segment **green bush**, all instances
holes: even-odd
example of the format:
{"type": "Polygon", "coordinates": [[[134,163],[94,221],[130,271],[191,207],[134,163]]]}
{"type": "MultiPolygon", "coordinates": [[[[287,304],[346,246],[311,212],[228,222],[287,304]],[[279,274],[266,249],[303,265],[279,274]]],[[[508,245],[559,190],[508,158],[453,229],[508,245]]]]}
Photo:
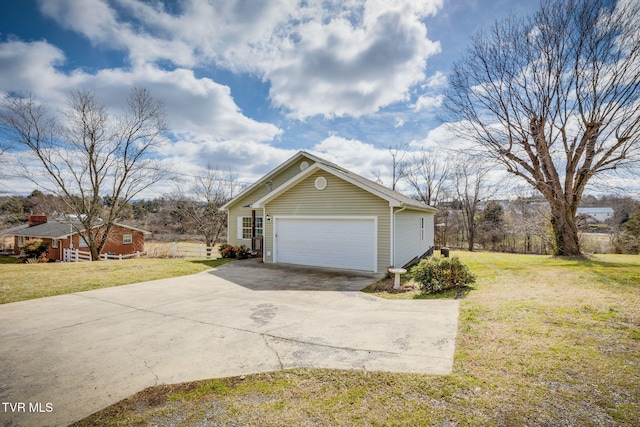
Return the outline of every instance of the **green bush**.
{"type": "Polygon", "coordinates": [[[33,240],[28,242],[21,247],[21,253],[25,258],[30,259],[38,259],[43,256],[48,249],[49,244],[44,242],[40,240],[33,240]]]}
{"type": "Polygon", "coordinates": [[[456,256],[449,258],[431,256],[430,258],[423,260],[412,269],[412,278],[419,283],[422,291],[426,293],[437,293],[449,289],[461,287],[475,282],[475,276],[463,262],[456,256]]]}

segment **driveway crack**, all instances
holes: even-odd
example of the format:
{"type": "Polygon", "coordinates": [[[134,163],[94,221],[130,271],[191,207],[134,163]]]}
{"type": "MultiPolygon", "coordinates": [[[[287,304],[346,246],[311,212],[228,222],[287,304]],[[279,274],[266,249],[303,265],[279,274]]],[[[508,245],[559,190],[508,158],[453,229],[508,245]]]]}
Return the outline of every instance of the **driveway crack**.
{"type": "Polygon", "coordinates": [[[159,381],[159,377],[158,376],[154,371],[148,364],[146,360],[143,360],[144,365],[145,365],[155,378],[155,383],[152,385],[154,386],[158,385],[159,381]]]}
{"type": "Polygon", "coordinates": [[[274,353],[278,361],[280,368],[280,370],[284,370],[284,365],[277,350],[269,344],[266,334],[261,334],[266,346],[274,353]]]}

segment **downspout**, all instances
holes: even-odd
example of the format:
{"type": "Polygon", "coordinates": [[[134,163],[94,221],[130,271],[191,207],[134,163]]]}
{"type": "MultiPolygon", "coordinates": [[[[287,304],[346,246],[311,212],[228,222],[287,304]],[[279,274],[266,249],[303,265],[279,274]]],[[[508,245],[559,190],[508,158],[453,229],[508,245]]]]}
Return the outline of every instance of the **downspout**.
{"type": "Polygon", "coordinates": [[[392,266],[396,267],[395,264],[395,251],[396,247],[395,242],[396,218],[396,214],[405,210],[407,207],[405,204],[402,208],[396,211],[393,211],[393,207],[391,207],[393,215],[392,214],[392,219],[393,223],[391,228],[392,250],[392,258],[391,262],[392,266]]]}

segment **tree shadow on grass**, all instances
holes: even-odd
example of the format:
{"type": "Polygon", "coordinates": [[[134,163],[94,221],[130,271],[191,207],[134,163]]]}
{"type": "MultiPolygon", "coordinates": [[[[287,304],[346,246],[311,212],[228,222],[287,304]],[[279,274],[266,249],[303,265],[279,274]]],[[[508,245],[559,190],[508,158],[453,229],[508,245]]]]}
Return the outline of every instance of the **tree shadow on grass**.
{"type": "Polygon", "coordinates": [[[423,292],[414,296],[413,299],[460,299],[464,298],[472,291],[476,289],[475,287],[471,286],[463,286],[460,287],[449,289],[440,292],[429,294],[423,292]]]}
{"type": "Polygon", "coordinates": [[[195,264],[199,264],[204,265],[211,268],[214,268],[219,266],[230,262],[234,260],[233,259],[225,258],[220,258],[216,259],[204,259],[192,260],[191,262],[195,264]]]}

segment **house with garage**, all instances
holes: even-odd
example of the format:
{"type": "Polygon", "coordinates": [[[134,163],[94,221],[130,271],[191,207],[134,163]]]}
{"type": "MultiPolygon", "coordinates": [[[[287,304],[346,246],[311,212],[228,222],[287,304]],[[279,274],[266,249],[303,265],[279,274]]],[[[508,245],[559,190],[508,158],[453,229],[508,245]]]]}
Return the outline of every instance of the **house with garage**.
{"type": "Polygon", "coordinates": [[[301,151],[280,165],[221,207],[228,215],[228,239],[230,244],[249,246],[260,255],[265,263],[280,263],[384,273],[390,266],[401,267],[433,251],[434,237],[434,216],[436,209],[392,190],[309,153],[301,151]]]}
{"type": "MultiPolygon", "coordinates": [[[[14,254],[19,255],[21,247],[30,241],[40,240],[48,244],[48,251],[47,255],[50,260],[62,261],[64,256],[64,249],[77,249],[81,251],[88,251],[88,245],[85,237],[88,233],[77,220],[67,219],[49,220],[46,215],[29,215],[27,225],[13,230],[14,240],[14,254]]],[[[102,254],[123,255],[133,254],[144,251],[145,234],[150,234],[143,230],[122,224],[115,224],[110,231],[109,238],[103,249],[102,254]]],[[[104,225],[97,223],[91,231],[99,234],[104,225]]]]}

